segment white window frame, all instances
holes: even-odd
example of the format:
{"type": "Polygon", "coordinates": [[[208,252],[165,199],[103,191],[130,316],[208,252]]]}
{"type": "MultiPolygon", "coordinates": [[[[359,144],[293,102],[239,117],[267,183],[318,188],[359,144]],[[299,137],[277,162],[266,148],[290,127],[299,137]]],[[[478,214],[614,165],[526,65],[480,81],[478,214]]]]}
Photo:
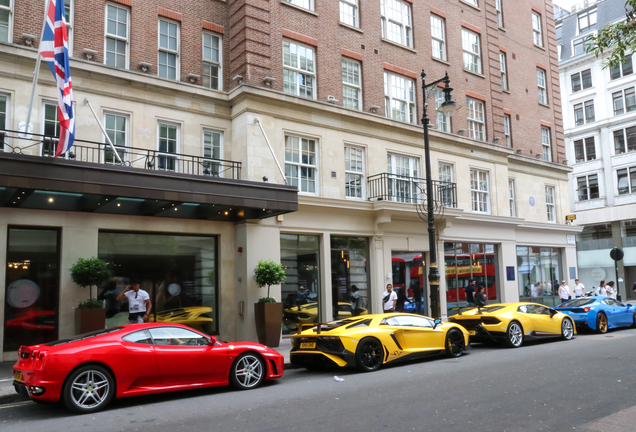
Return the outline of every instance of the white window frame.
{"type": "Polygon", "coordinates": [[[158,34],[158,46],[157,69],[157,76],[161,78],[173,80],[171,78],[165,77],[161,77],[160,72],[160,53],[164,52],[168,54],[175,54],[175,76],[174,80],[179,82],[180,78],[180,23],[166,18],[162,17],[158,19],[158,34]],[[169,25],[176,25],[176,51],[169,48],[161,48],[161,22],[165,22],[169,25]]]}
{"type": "Polygon", "coordinates": [[[342,57],[341,62],[342,67],[343,91],[343,105],[344,107],[358,110],[362,110],[362,66],[361,62],[346,57],[342,57]],[[358,95],[357,100],[355,106],[347,105],[346,100],[351,99],[345,96],[345,88],[350,88],[356,90],[358,95]],[[350,66],[354,66],[354,69],[357,68],[358,80],[358,84],[353,83],[345,81],[345,75],[348,77],[349,73],[345,74],[345,67],[346,67],[348,72],[350,66]]]}
{"type": "Polygon", "coordinates": [[[475,168],[470,168],[470,179],[471,195],[472,211],[475,213],[490,214],[491,212],[490,204],[489,171],[475,168]]]}
{"type": "Polygon", "coordinates": [[[574,158],[575,163],[581,163],[589,161],[596,160],[596,141],[594,136],[590,136],[578,139],[575,139],[572,141],[574,158]],[[593,145],[594,149],[594,154],[592,159],[590,154],[588,156],[588,140],[592,140],[593,145]],[[577,146],[577,143],[580,143],[581,148],[583,157],[583,159],[578,159],[576,150],[577,146]]]}
{"type": "Polygon", "coordinates": [[[593,8],[581,13],[577,14],[577,28],[579,34],[585,31],[590,30],[592,26],[596,25],[598,17],[597,16],[597,8],[593,8]],[[587,26],[581,28],[581,18],[586,18],[587,22],[587,26]],[[593,13],[594,18],[594,22],[590,19],[593,13]]]}
{"type": "Polygon", "coordinates": [[[577,202],[594,200],[594,199],[598,199],[601,197],[600,188],[600,175],[596,172],[591,174],[581,175],[577,176],[574,178],[576,182],[575,184],[576,200],[577,202]],[[596,187],[598,190],[598,197],[591,197],[591,192],[590,181],[589,177],[594,176],[596,177],[596,187]],[[586,197],[585,199],[581,199],[580,191],[579,186],[579,179],[585,179],[585,183],[586,197]]]}
{"type": "Polygon", "coordinates": [[[420,166],[420,159],[416,157],[395,153],[387,153],[387,171],[389,175],[388,193],[392,201],[411,203],[416,203],[420,198],[419,180],[420,166]],[[403,162],[407,163],[408,167],[404,166],[403,162]],[[399,166],[401,162],[403,166],[399,166]]]}
{"type": "Polygon", "coordinates": [[[515,217],[517,216],[516,201],[516,190],[515,179],[508,178],[509,202],[510,217],[515,217]]]}
{"type": "Polygon", "coordinates": [[[482,74],[481,43],[481,39],[480,34],[477,33],[462,27],[462,42],[464,70],[480,74],[482,74]],[[471,38],[475,37],[476,43],[471,43],[471,38]]]}
{"type": "MultiPolygon", "coordinates": [[[[125,150],[130,147],[130,115],[124,113],[108,110],[103,111],[103,125],[106,132],[111,131],[117,132],[117,129],[109,129],[107,125],[108,123],[105,117],[110,116],[123,117],[125,121],[125,134],[124,145],[118,145],[116,141],[111,139],[116,149],[120,148],[124,148],[123,154],[118,151],[122,161],[126,162],[128,159],[128,152],[125,150]]],[[[103,136],[104,150],[101,155],[102,163],[109,164],[114,164],[118,163],[116,156],[112,154],[113,160],[108,162],[106,159],[106,154],[108,151],[113,152],[105,136],[103,136]]]]}
{"type": "Polygon", "coordinates": [[[439,189],[441,205],[447,207],[453,207],[453,197],[452,192],[453,188],[443,183],[455,183],[454,172],[454,166],[452,163],[444,162],[438,162],[438,179],[440,183],[440,191],[439,189]]]}
{"type": "MultiPolygon", "coordinates": [[[[49,156],[53,156],[55,152],[55,148],[56,144],[59,140],[59,135],[60,129],[58,116],[59,116],[58,104],[57,101],[47,100],[42,100],[41,129],[41,134],[45,136],[46,124],[47,122],[46,117],[46,106],[49,105],[55,107],[55,118],[53,122],[55,131],[55,136],[46,135],[47,138],[51,138],[51,142],[53,142],[53,148],[49,149],[54,153],[47,155],[49,156]]],[[[40,145],[40,155],[44,157],[44,141],[48,142],[48,140],[43,139],[40,145]]]]}
{"type": "Polygon", "coordinates": [[[360,27],[359,16],[359,0],[339,0],[339,10],[340,22],[344,24],[349,26],[358,28],[360,27]],[[347,8],[353,9],[353,15],[345,12],[346,7],[347,8]],[[348,16],[352,18],[353,24],[346,21],[348,16]]]}
{"type": "Polygon", "coordinates": [[[629,139],[627,130],[634,128],[634,133],[636,136],[636,125],[632,125],[618,129],[616,129],[611,131],[612,134],[613,154],[623,154],[632,152],[636,151],[636,145],[633,149],[629,149],[629,144],[628,139],[629,139]],[[619,152],[616,151],[616,140],[615,133],[620,131],[623,142],[623,151],[619,152]]]}
{"type": "Polygon", "coordinates": [[[479,6],[478,0],[460,0],[468,4],[478,8],[479,6]]]}
{"type": "MultiPolygon", "coordinates": [[[[116,41],[121,41],[125,43],[125,62],[124,69],[130,69],[130,25],[131,9],[116,3],[106,2],[105,6],[104,49],[104,64],[107,65],[107,42],[109,38],[113,39],[116,41]],[[108,33],[108,20],[109,22],[108,14],[109,6],[118,9],[125,10],[127,14],[126,17],[126,34],[125,38],[115,34],[108,33]]],[[[110,67],[117,67],[116,65],[110,67]]]]}
{"type": "Polygon", "coordinates": [[[574,125],[575,127],[584,125],[595,121],[595,114],[594,99],[589,99],[591,100],[582,101],[573,105],[574,121],[574,125]],[[581,120],[582,118],[582,123],[577,125],[577,112],[580,108],[582,115],[581,120]],[[592,116],[588,116],[588,108],[591,102],[592,116]]]}
{"type": "Polygon", "coordinates": [[[452,132],[451,115],[448,113],[444,113],[437,110],[442,105],[445,100],[445,94],[441,88],[436,88],[435,93],[436,122],[436,128],[438,131],[450,133],[452,132]]]}
{"type": "MultiPolygon", "coordinates": [[[[293,93],[286,90],[285,83],[292,83],[291,79],[287,81],[283,78],[284,92],[295,96],[313,99],[317,99],[317,73],[316,75],[317,63],[316,52],[315,48],[290,40],[283,40],[283,77],[286,71],[294,73],[295,79],[293,82],[295,88],[293,93]],[[312,78],[312,85],[311,90],[312,94],[310,98],[300,92],[300,75],[304,75],[312,78]],[[301,68],[302,62],[302,58],[300,54],[300,47],[313,53],[311,61],[313,66],[313,70],[301,68]],[[289,52],[290,60],[295,56],[296,66],[291,64],[287,65],[285,63],[285,44],[289,44],[289,52]],[[292,55],[292,46],[296,46],[296,53],[292,55]]],[[[308,64],[306,59],[304,64],[308,64]]]]}
{"type": "Polygon", "coordinates": [[[628,110],[627,103],[627,99],[625,93],[628,90],[632,90],[633,93],[636,100],[636,87],[630,86],[611,93],[612,105],[613,112],[615,116],[623,115],[631,112],[636,111],[636,104],[632,105],[630,110],[628,110]],[[614,104],[614,98],[617,93],[620,93],[621,103],[622,106],[621,110],[622,112],[617,114],[616,111],[617,111],[614,104]]]}
{"type": "Polygon", "coordinates": [[[548,105],[547,82],[547,75],[545,70],[541,68],[536,68],[537,77],[538,95],[538,103],[544,105],[548,105]]]}
{"type": "MultiPolygon", "coordinates": [[[[345,145],[345,195],[346,199],[357,200],[366,200],[366,187],[365,164],[365,148],[349,145],[345,145]],[[353,196],[349,194],[352,189],[351,187],[347,187],[351,177],[355,177],[359,178],[360,186],[359,190],[360,192],[360,196],[353,196]],[[356,166],[354,169],[351,162],[354,162],[356,166]],[[355,159],[351,158],[355,155],[355,159]]],[[[357,190],[355,186],[352,187],[357,190]]]]}
{"type": "Polygon", "coordinates": [[[634,183],[636,183],[636,166],[625,166],[615,170],[616,174],[616,195],[623,195],[636,193],[636,187],[634,187],[634,183]],[[619,171],[625,171],[625,179],[627,183],[627,190],[621,193],[621,185],[619,175],[619,171]]]}
{"type": "Polygon", "coordinates": [[[69,14],[66,13],[66,9],[67,4],[66,0],[64,0],[65,3],[65,16],[67,31],[67,38],[68,44],[69,56],[72,56],[73,52],[74,32],[74,8],[75,0],[68,0],[68,8],[69,14]],[[66,15],[70,15],[70,17],[66,16],[66,15]]]}
{"type": "Polygon", "coordinates": [[[495,6],[497,14],[497,21],[498,27],[503,28],[504,28],[504,24],[502,2],[504,0],[496,0],[495,2],[495,6]]]}
{"type": "MultiPolygon", "coordinates": [[[[202,35],[202,85],[206,88],[222,91],[223,89],[223,74],[222,70],[223,52],[223,40],[222,35],[212,32],[204,31],[202,35]],[[208,59],[205,58],[205,43],[206,35],[213,39],[218,39],[218,61],[213,60],[212,58],[208,59]],[[210,72],[210,86],[204,84],[204,79],[206,76],[206,66],[209,72],[209,66],[217,66],[217,80],[218,80],[216,88],[212,86],[212,75],[210,72]]],[[[212,46],[209,47],[212,51],[212,46]]]]}
{"type": "Polygon", "coordinates": [[[222,164],[216,161],[223,160],[224,142],[224,135],[223,131],[217,130],[212,128],[204,127],[203,126],[201,135],[202,139],[201,144],[201,154],[204,163],[203,170],[208,167],[211,171],[210,175],[217,177],[223,177],[224,168],[222,164]],[[219,145],[218,147],[219,157],[214,159],[214,147],[213,140],[211,140],[211,156],[209,157],[205,155],[206,147],[205,142],[206,138],[206,134],[219,134],[219,145]]]}
{"type": "Polygon", "coordinates": [[[511,121],[511,115],[509,114],[504,114],[504,133],[507,145],[512,148],[512,135],[511,128],[512,130],[511,121]]]}
{"type": "MultiPolygon", "coordinates": [[[[12,129],[8,127],[10,123],[11,94],[0,93],[0,98],[5,98],[5,111],[1,114],[3,114],[5,119],[4,124],[0,124],[0,129],[12,129]]],[[[4,137],[3,145],[0,144],[0,151],[6,151],[6,146],[8,145],[9,137],[4,137]]]]}
{"type": "Polygon", "coordinates": [[[169,121],[159,120],[157,122],[157,160],[155,163],[155,169],[160,170],[175,172],[179,172],[179,160],[178,156],[171,156],[173,155],[177,155],[180,153],[181,137],[181,124],[169,121]],[[169,127],[176,127],[176,150],[174,153],[167,151],[161,151],[160,143],[161,139],[160,133],[160,129],[163,124],[169,127]],[[163,160],[174,159],[174,171],[166,168],[161,168],[160,165],[161,157],[166,158],[163,160]]]}
{"type": "Polygon", "coordinates": [[[431,14],[430,17],[431,30],[432,50],[432,57],[443,61],[447,61],[446,36],[445,19],[434,14],[431,14]],[[440,55],[436,55],[437,52],[440,55]]]}
{"type": "Polygon", "coordinates": [[[588,68],[570,75],[570,81],[571,91],[572,93],[576,93],[590,88],[593,88],[593,78],[590,67],[588,68]],[[589,72],[590,80],[590,85],[587,87],[585,87],[583,79],[583,73],[585,72],[589,72]],[[575,90],[574,85],[573,77],[576,77],[574,76],[578,76],[579,83],[580,87],[578,90],[575,90]]]}
{"type": "Polygon", "coordinates": [[[610,80],[616,80],[633,74],[634,72],[634,61],[632,53],[627,55],[625,55],[625,58],[623,62],[617,66],[618,72],[618,76],[612,76],[612,73],[614,69],[610,69],[609,74],[610,72],[610,80]],[[627,64],[627,59],[628,59],[631,70],[632,71],[626,74],[624,66],[627,64]]]}
{"type": "Polygon", "coordinates": [[[13,43],[13,34],[14,6],[15,0],[10,0],[9,6],[0,6],[0,10],[8,11],[7,34],[7,40],[2,42],[10,43],[8,44],[13,43]]]}
{"type": "Polygon", "coordinates": [[[544,46],[543,42],[542,27],[542,15],[534,11],[533,10],[532,15],[533,40],[534,45],[540,47],[544,46]]]}
{"type": "Polygon", "coordinates": [[[485,102],[481,100],[467,97],[467,103],[466,107],[467,111],[467,126],[469,134],[469,138],[476,140],[483,141],[487,141],[487,135],[485,119],[485,102]]]}
{"type": "Polygon", "coordinates": [[[416,114],[415,89],[415,80],[401,75],[392,73],[385,70],[384,75],[385,105],[385,111],[386,117],[394,120],[408,122],[406,123],[417,124],[416,114]],[[404,103],[404,120],[393,116],[394,111],[399,112],[402,111],[393,109],[394,103],[404,103]],[[400,83],[404,83],[404,94],[405,98],[398,97],[396,89],[401,89],[400,83]]]}
{"type": "Polygon", "coordinates": [[[582,55],[586,53],[586,45],[585,40],[587,39],[587,35],[582,37],[572,39],[571,44],[571,50],[572,56],[582,55]],[[583,48],[583,52],[577,54],[575,51],[575,45],[578,45],[579,40],[580,41],[583,48]]]}
{"type": "MultiPolygon", "coordinates": [[[[315,138],[291,134],[285,134],[284,140],[285,150],[285,173],[288,185],[294,185],[293,179],[296,179],[299,194],[310,195],[319,195],[319,141],[315,138]],[[313,180],[314,186],[314,191],[303,190],[302,185],[303,185],[302,168],[309,170],[313,170],[314,176],[313,180]],[[298,146],[297,149],[292,148],[292,153],[297,153],[298,157],[297,161],[288,159],[288,140],[297,139],[298,146]],[[305,153],[310,157],[312,152],[309,149],[309,142],[314,142],[314,149],[313,154],[315,163],[303,162],[303,154],[305,153]],[[290,177],[288,167],[297,167],[298,177],[290,177]],[[303,141],[307,141],[307,151],[303,151],[303,141]]],[[[305,180],[309,183],[309,175],[305,180]]]]}
{"type": "Polygon", "coordinates": [[[507,67],[506,57],[506,53],[502,51],[499,52],[500,64],[501,82],[502,90],[507,91],[509,90],[508,84],[507,67]]]}
{"type": "Polygon", "coordinates": [[[403,0],[381,0],[381,14],[382,36],[383,38],[400,45],[402,45],[413,48],[412,8],[411,4],[403,0]],[[396,10],[392,8],[387,4],[399,6],[399,16],[391,15],[387,16],[386,10],[388,9],[393,12],[396,10]],[[394,26],[399,28],[399,40],[395,35],[396,32],[389,32],[389,26],[394,26]]]}
{"type": "Polygon", "coordinates": [[[555,187],[546,185],[545,187],[546,207],[546,214],[548,222],[556,223],[556,198],[555,187]]]}
{"type": "Polygon", "coordinates": [[[551,129],[545,126],[541,126],[542,151],[542,157],[544,161],[552,162],[551,139],[551,129]]]}
{"type": "Polygon", "coordinates": [[[312,11],[314,11],[314,0],[283,0],[291,4],[300,8],[312,11]]]}

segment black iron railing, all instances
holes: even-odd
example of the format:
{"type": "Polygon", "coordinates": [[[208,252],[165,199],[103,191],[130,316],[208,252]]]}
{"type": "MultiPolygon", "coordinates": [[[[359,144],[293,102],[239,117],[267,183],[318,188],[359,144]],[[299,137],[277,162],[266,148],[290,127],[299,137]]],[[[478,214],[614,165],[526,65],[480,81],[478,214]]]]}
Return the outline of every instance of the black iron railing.
{"type": "MultiPolygon", "coordinates": [[[[122,162],[120,162],[109,144],[80,140],[76,139],[70,151],[60,157],[65,159],[100,164],[120,165],[120,166],[172,172],[183,174],[240,179],[241,171],[241,163],[233,161],[176,153],[123,146],[114,146],[122,162]]],[[[0,129],[0,150],[3,148],[9,152],[47,157],[54,157],[58,139],[48,136],[30,133],[27,138],[24,133],[17,131],[0,129]]]]}
{"type": "MultiPolygon", "coordinates": [[[[367,181],[367,189],[368,199],[372,201],[378,201],[382,200],[415,204],[423,204],[426,200],[426,179],[398,175],[389,173],[381,173],[369,177],[367,181]]],[[[444,207],[457,208],[456,189],[456,183],[437,181],[433,180],[433,198],[436,205],[444,207]]]]}

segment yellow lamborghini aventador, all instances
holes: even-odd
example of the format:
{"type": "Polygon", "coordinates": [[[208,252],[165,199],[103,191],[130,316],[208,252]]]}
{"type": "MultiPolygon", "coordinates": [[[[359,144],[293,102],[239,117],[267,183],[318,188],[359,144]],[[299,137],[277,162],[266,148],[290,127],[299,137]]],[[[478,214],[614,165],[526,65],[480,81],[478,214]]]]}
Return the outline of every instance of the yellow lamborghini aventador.
{"type": "Polygon", "coordinates": [[[501,342],[510,347],[520,347],[524,340],[539,339],[553,337],[560,337],[566,340],[572,339],[576,331],[571,318],[567,315],[558,311],[536,303],[509,303],[488,305],[480,308],[474,307],[460,309],[458,314],[449,318],[449,321],[461,325],[470,333],[470,342],[496,341],[501,342]]]}
{"type": "Polygon", "coordinates": [[[290,353],[291,364],[303,366],[309,369],[325,365],[354,366],[361,371],[373,371],[379,369],[383,364],[395,361],[416,358],[444,352],[451,357],[459,357],[467,345],[469,336],[467,331],[457,324],[445,323],[418,315],[399,313],[357,316],[336,321],[326,324],[319,324],[292,336],[292,349],[290,353]]]}

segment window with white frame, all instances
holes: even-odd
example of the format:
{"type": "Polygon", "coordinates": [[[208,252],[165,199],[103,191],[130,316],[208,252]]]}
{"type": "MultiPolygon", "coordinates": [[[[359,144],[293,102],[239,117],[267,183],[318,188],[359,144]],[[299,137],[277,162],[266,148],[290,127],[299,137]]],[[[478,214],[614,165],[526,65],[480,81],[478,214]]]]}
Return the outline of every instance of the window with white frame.
{"type": "Polygon", "coordinates": [[[42,142],[41,153],[44,156],[53,156],[55,153],[56,144],[58,140],[60,128],[59,129],[58,106],[56,102],[51,102],[45,101],[43,104],[43,112],[42,133],[45,137],[42,142]]]}
{"type": "Polygon", "coordinates": [[[431,14],[430,19],[431,26],[432,48],[432,57],[445,61],[447,59],[446,48],[446,43],[445,20],[442,18],[435,15],[431,14]]]}
{"type": "Polygon", "coordinates": [[[594,122],[595,118],[594,101],[592,100],[587,101],[576,104],[573,106],[574,112],[575,126],[580,126],[584,124],[594,122]]]}
{"type": "MultiPolygon", "coordinates": [[[[104,127],[109,138],[122,161],[127,161],[127,153],[126,148],[128,144],[129,116],[123,114],[106,112],[104,115],[104,127]]],[[[104,147],[104,162],[111,164],[119,163],[117,157],[106,140],[103,142],[107,143],[104,147]]]]}
{"type": "Polygon", "coordinates": [[[534,45],[541,47],[543,47],[542,28],[541,15],[536,12],[532,12],[532,17],[533,37],[534,45]]]}
{"type": "Polygon", "coordinates": [[[538,95],[538,100],[540,104],[547,105],[548,102],[546,84],[546,74],[544,70],[538,67],[536,71],[537,75],[538,95]]]}
{"type": "Polygon", "coordinates": [[[283,0],[285,1],[292,4],[305,9],[313,11],[314,9],[314,0],[283,0]]]}
{"type": "Polygon", "coordinates": [[[222,132],[209,129],[203,129],[203,156],[205,160],[203,162],[203,173],[207,175],[208,174],[214,176],[222,176],[222,168],[219,160],[222,159],[222,144],[223,134],[222,132]]]}
{"type": "Polygon", "coordinates": [[[462,39],[463,55],[464,69],[481,74],[482,72],[481,58],[480,41],[480,37],[478,34],[464,28],[462,28],[462,39]]]}
{"type": "Polygon", "coordinates": [[[123,69],[128,68],[129,37],[129,9],[118,5],[107,3],[106,8],[105,57],[104,61],[106,65],[123,69]]]}
{"type": "Polygon", "coordinates": [[[381,0],[381,13],[382,37],[399,44],[411,47],[413,46],[411,8],[411,4],[402,0],[381,0]]]}
{"type": "MultiPolygon", "coordinates": [[[[8,121],[9,99],[7,95],[0,94],[0,129],[8,129],[8,121]]],[[[5,133],[0,131],[0,151],[4,151],[4,148],[7,143],[5,137],[5,133]]]]}
{"type": "Polygon", "coordinates": [[[592,87],[592,77],[590,68],[586,70],[572,74],[571,77],[572,92],[574,93],[582,90],[587,89],[592,87]]]}
{"type": "Polygon", "coordinates": [[[617,170],[617,189],[618,195],[620,195],[632,193],[636,193],[636,166],[620,169],[617,170]]]}
{"type": "Polygon", "coordinates": [[[290,94],[312,99],[316,98],[315,54],[313,49],[297,43],[289,41],[283,41],[283,78],[284,92],[290,94]]]}
{"type": "Polygon", "coordinates": [[[413,203],[417,202],[420,197],[419,186],[419,166],[420,160],[417,158],[389,153],[387,155],[387,169],[389,174],[388,185],[388,193],[391,200],[401,202],[413,203]]]}
{"type": "Polygon", "coordinates": [[[546,201],[546,205],[547,217],[548,222],[556,222],[556,216],[555,193],[555,188],[552,186],[545,186],[546,201]]]}
{"type": "Polygon", "coordinates": [[[179,65],[179,52],[180,46],[179,24],[170,21],[159,19],[159,31],[158,76],[164,78],[175,80],[179,80],[179,74],[180,70],[179,65]]]}
{"type": "Polygon", "coordinates": [[[627,54],[624,58],[623,62],[610,69],[610,76],[611,80],[619,79],[620,78],[632,74],[633,72],[632,54],[627,54]]]}
{"type": "Polygon", "coordinates": [[[507,114],[504,114],[504,131],[506,142],[506,143],[510,148],[512,145],[511,122],[511,115],[507,114]]]}
{"type": "Polygon", "coordinates": [[[552,161],[551,142],[551,131],[549,127],[541,126],[542,148],[542,154],[543,160],[548,161],[552,161]]]}
{"type": "Polygon", "coordinates": [[[343,106],[349,108],[358,110],[362,109],[362,99],[361,76],[361,66],[360,62],[347,58],[343,57],[341,62],[342,66],[343,94],[343,106]]]}
{"type": "Polygon", "coordinates": [[[220,35],[204,32],[203,35],[203,65],[202,82],[203,86],[211,89],[220,90],[222,89],[221,69],[222,47],[222,40],[220,35]]]}
{"type": "Polygon", "coordinates": [[[594,137],[589,137],[573,141],[575,157],[575,162],[577,163],[594,160],[596,159],[595,145],[595,141],[594,137]]]}
{"type": "Polygon", "coordinates": [[[158,169],[169,171],[178,171],[178,159],[177,155],[179,151],[179,146],[180,142],[179,135],[179,125],[170,123],[158,122],[158,149],[159,153],[158,160],[158,169]]]}
{"type": "Polygon", "coordinates": [[[572,40],[573,54],[574,56],[579,55],[585,53],[587,46],[586,42],[587,36],[572,40]]]}
{"type": "Polygon", "coordinates": [[[7,42],[7,43],[12,41],[12,33],[13,21],[12,0],[0,0],[0,42],[7,42]]]}
{"type": "Polygon", "coordinates": [[[634,86],[629,88],[625,89],[612,93],[614,116],[619,115],[636,110],[636,96],[634,86]]]}
{"type": "Polygon", "coordinates": [[[385,112],[387,117],[397,120],[412,123],[416,123],[415,114],[416,114],[415,103],[415,85],[414,80],[385,71],[384,76],[385,104],[385,112]]]}
{"type": "Polygon", "coordinates": [[[69,52],[69,56],[73,55],[72,54],[72,50],[74,23],[74,0],[64,0],[65,19],[67,31],[67,36],[69,52]]]}
{"type": "Polygon", "coordinates": [[[454,199],[453,195],[454,183],[454,168],[452,164],[442,162],[438,162],[438,175],[440,184],[439,187],[440,199],[442,206],[449,207],[454,207],[454,199]]]}
{"type": "Polygon", "coordinates": [[[503,14],[502,1],[504,0],[496,0],[495,4],[496,8],[497,16],[497,21],[498,27],[503,28],[504,26],[503,14]]]}
{"type": "Polygon", "coordinates": [[[340,16],[340,22],[355,27],[359,27],[359,17],[358,0],[340,0],[339,4],[340,16]]]}
{"type": "Polygon", "coordinates": [[[501,86],[504,91],[508,90],[507,68],[506,61],[506,56],[505,52],[501,51],[500,51],[499,55],[500,61],[501,86]]]}
{"type": "Polygon", "coordinates": [[[614,144],[615,150],[615,154],[621,154],[627,152],[636,151],[636,126],[632,126],[627,128],[613,131],[614,144]]]}
{"type": "Polygon", "coordinates": [[[589,29],[596,24],[597,20],[597,9],[595,8],[578,14],[578,20],[579,34],[589,29]]]}
{"type": "Polygon", "coordinates": [[[468,97],[467,100],[467,123],[469,135],[470,138],[477,140],[486,141],[485,118],[485,113],[484,102],[479,100],[468,97]]]}
{"type": "Polygon", "coordinates": [[[289,135],[285,137],[285,173],[288,184],[294,186],[298,187],[299,192],[313,194],[317,193],[317,145],[316,140],[289,135]]]}
{"type": "Polygon", "coordinates": [[[464,2],[474,6],[477,7],[479,6],[478,0],[461,0],[464,1],[464,2]]]}
{"type": "Polygon", "coordinates": [[[364,176],[364,150],[357,147],[345,146],[345,195],[347,198],[364,199],[365,197],[364,191],[365,185],[364,176]]]}
{"type": "Polygon", "coordinates": [[[593,174],[585,176],[577,177],[577,193],[579,201],[584,201],[592,199],[598,199],[600,195],[599,193],[598,174],[593,174]]]}
{"type": "Polygon", "coordinates": [[[489,186],[489,175],[488,171],[474,169],[470,169],[471,183],[471,191],[472,209],[474,212],[485,213],[490,213],[489,186]]]}
{"type": "Polygon", "coordinates": [[[508,180],[509,192],[509,206],[510,216],[512,217],[516,217],[516,198],[515,181],[514,179],[510,179],[508,180]]]}
{"type": "Polygon", "coordinates": [[[452,131],[451,126],[451,114],[442,112],[436,110],[445,102],[445,97],[444,93],[442,89],[437,88],[435,92],[436,123],[436,129],[439,131],[446,132],[450,133],[452,131]]]}

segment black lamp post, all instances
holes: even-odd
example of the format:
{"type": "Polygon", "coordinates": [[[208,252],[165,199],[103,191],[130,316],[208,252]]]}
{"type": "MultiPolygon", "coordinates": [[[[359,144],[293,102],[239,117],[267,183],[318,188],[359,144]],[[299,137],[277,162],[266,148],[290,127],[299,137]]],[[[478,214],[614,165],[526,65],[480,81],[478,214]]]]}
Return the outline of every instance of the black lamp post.
{"type": "Polygon", "coordinates": [[[428,227],[429,249],[429,273],[428,277],[430,293],[431,311],[434,318],[441,318],[440,301],[440,293],[439,284],[440,278],[437,263],[437,258],[434,216],[434,197],[431,173],[429,135],[428,129],[430,121],[427,112],[426,93],[426,89],[443,82],[445,85],[443,89],[444,95],[444,101],[437,110],[438,111],[449,114],[455,112],[460,106],[450,98],[452,90],[447,71],[444,77],[426,85],[426,73],[422,69],[423,113],[422,121],[424,132],[425,156],[426,184],[427,210],[428,227]]]}

